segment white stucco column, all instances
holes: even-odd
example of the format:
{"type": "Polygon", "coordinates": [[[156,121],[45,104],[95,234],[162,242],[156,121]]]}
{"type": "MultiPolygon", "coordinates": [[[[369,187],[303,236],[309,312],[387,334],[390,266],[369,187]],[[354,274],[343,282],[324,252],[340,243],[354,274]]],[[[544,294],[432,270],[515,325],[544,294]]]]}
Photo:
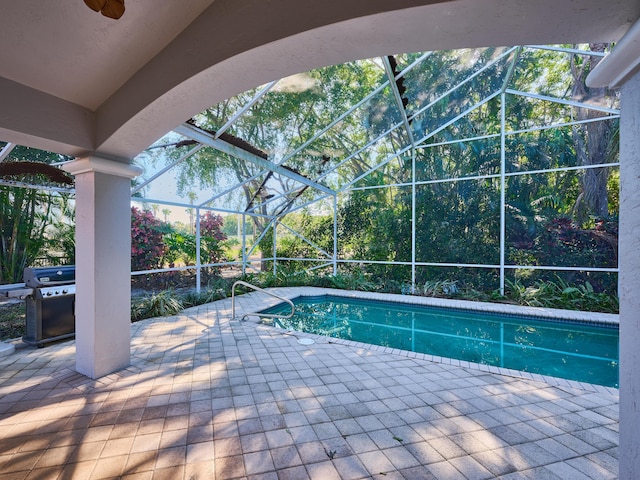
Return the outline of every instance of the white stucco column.
{"type": "Polygon", "coordinates": [[[142,173],[139,168],[123,163],[91,156],[77,159],[65,165],[64,169],[75,176],[76,192],[76,371],[92,378],[98,378],[130,365],[130,264],[131,246],[130,179],[142,173]]]}
{"type": "Polygon", "coordinates": [[[587,86],[620,88],[620,201],[619,256],[620,335],[619,350],[620,359],[619,370],[619,479],[624,480],[636,480],[640,471],[640,21],[637,21],[617,44],[609,55],[603,59],[587,78],[587,86]]]}
{"type": "Polygon", "coordinates": [[[620,154],[620,179],[621,185],[620,200],[619,253],[620,274],[619,279],[620,311],[620,413],[619,461],[620,479],[637,479],[640,471],[640,229],[640,74],[636,74],[621,87],[620,154]]]}

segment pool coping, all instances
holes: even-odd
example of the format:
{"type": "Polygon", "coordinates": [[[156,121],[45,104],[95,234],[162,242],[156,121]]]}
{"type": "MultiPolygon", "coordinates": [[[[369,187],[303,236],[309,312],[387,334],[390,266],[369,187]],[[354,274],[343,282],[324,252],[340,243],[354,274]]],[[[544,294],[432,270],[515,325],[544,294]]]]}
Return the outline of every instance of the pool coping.
{"type": "MultiPolygon", "coordinates": [[[[291,300],[302,297],[329,295],[349,298],[364,299],[449,308],[532,316],[608,325],[619,325],[619,315],[594,312],[586,312],[483,302],[371,292],[367,292],[316,287],[276,287],[265,290],[291,300]]],[[[620,391],[616,388],[593,384],[488,365],[370,344],[303,332],[295,331],[296,335],[326,341],[332,343],[388,353],[465,368],[483,371],[490,373],[543,382],[551,386],[573,388],[618,396],[620,391]]],[[[253,314],[282,302],[276,298],[269,297],[264,308],[256,309],[253,314]]],[[[276,329],[270,325],[264,325],[276,329]]]]}

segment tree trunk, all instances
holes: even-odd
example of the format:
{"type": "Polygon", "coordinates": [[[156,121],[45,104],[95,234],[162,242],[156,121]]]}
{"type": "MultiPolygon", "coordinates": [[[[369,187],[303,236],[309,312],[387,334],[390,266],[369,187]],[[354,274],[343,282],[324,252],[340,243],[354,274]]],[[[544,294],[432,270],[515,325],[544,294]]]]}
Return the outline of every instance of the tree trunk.
{"type": "MultiPolygon", "coordinates": [[[[604,163],[615,153],[612,140],[615,133],[610,122],[602,121],[596,121],[575,126],[573,130],[573,135],[577,159],[579,165],[589,166],[604,163]]],[[[609,168],[585,168],[581,180],[581,191],[574,206],[574,213],[578,221],[582,223],[590,216],[605,217],[609,216],[607,186],[609,175],[609,168]]],[[[594,99],[608,99],[612,104],[614,99],[605,88],[586,88],[585,83],[586,76],[600,61],[601,57],[592,55],[584,58],[583,63],[579,66],[574,55],[571,65],[573,79],[572,100],[592,104],[594,99]]],[[[576,108],[576,120],[587,120],[602,117],[603,113],[594,110],[583,108],[576,108]]],[[[590,50],[597,52],[604,52],[608,44],[590,44],[590,50]]]]}

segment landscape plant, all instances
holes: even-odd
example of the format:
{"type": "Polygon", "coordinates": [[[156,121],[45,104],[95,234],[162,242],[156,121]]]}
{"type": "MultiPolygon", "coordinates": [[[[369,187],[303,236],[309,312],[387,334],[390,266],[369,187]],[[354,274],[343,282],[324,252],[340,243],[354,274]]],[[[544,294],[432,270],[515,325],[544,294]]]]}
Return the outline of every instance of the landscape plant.
{"type": "Polygon", "coordinates": [[[134,321],[146,318],[174,315],[179,312],[184,308],[183,304],[179,297],[170,290],[166,290],[134,299],[131,306],[131,319],[134,321]]]}
{"type": "Polygon", "coordinates": [[[133,271],[145,270],[149,270],[161,267],[162,258],[165,252],[165,247],[163,237],[167,230],[164,224],[158,219],[154,215],[152,211],[141,210],[134,206],[131,209],[131,267],[133,271]]]}

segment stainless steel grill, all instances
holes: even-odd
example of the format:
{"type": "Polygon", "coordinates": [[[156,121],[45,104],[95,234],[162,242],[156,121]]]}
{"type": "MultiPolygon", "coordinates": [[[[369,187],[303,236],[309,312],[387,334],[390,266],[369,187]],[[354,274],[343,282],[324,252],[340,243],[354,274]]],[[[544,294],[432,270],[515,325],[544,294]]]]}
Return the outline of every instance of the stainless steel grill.
{"type": "Polygon", "coordinates": [[[30,267],[25,269],[23,278],[26,286],[22,291],[26,304],[26,332],[23,341],[40,347],[47,343],[66,338],[73,337],[75,333],[75,266],[59,266],[38,268],[30,267]]]}

